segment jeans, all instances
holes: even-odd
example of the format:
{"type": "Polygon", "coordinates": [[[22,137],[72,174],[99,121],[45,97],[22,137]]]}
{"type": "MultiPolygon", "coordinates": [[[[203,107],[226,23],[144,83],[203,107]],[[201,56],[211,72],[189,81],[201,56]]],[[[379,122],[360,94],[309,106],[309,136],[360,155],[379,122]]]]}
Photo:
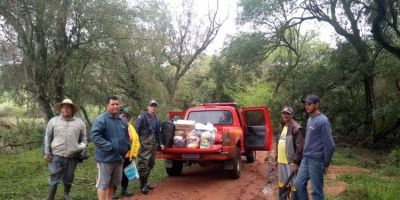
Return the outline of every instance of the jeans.
{"type": "Polygon", "coordinates": [[[299,170],[297,177],[294,183],[295,186],[297,191],[298,199],[303,200],[308,200],[307,185],[308,180],[311,180],[312,195],[312,199],[315,200],[323,200],[324,198],[323,187],[323,183],[324,161],[322,160],[316,160],[305,157],[303,157],[299,170]]]}

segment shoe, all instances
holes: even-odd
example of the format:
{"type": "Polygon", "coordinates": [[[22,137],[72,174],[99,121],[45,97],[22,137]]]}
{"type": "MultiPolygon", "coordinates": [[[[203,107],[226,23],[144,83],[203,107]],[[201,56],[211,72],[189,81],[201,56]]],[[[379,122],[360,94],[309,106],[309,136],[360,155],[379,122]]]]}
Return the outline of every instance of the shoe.
{"type": "Polygon", "coordinates": [[[147,183],[146,185],[149,190],[153,190],[154,188],[154,187],[147,183]]]}
{"type": "Polygon", "coordinates": [[[122,188],[121,191],[121,196],[124,196],[129,197],[133,195],[134,194],[129,192],[128,193],[127,188],[122,188]]]}
{"type": "Polygon", "coordinates": [[[145,186],[143,186],[140,190],[142,194],[148,194],[149,190],[149,189],[146,184],[145,186]]]}

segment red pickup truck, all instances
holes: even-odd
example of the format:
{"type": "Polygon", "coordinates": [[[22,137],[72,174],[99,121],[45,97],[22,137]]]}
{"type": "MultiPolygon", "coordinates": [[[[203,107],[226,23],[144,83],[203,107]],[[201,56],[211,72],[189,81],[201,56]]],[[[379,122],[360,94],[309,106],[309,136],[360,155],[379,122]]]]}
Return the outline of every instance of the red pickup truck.
{"type": "Polygon", "coordinates": [[[212,123],[217,130],[214,144],[209,148],[200,148],[196,149],[190,148],[185,148],[169,147],[157,152],[157,158],[161,159],[165,159],[165,165],[167,174],[171,176],[177,176],[181,174],[184,164],[190,164],[197,163],[201,166],[216,162],[223,163],[224,168],[229,174],[231,178],[236,179],[240,177],[241,165],[241,155],[246,156],[248,163],[254,162],[256,157],[256,150],[263,151],[267,151],[271,150],[273,133],[268,108],[263,106],[257,107],[240,108],[234,103],[206,103],[201,106],[188,108],[186,112],[169,112],[169,118],[171,119],[177,116],[184,117],[185,120],[191,120],[205,124],[212,123]]]}

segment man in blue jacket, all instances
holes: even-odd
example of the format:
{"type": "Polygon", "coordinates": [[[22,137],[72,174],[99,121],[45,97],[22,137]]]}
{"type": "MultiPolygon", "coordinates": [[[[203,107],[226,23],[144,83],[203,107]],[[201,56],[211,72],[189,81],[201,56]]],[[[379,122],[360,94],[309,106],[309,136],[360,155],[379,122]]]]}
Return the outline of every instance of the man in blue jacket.
{"type": "Polygon", "coordinates": [[[310,95],[305,100],[305,109],[309,116],[307,123],[305,143],[303,153],[303,157],[297,177],[294,183],[297,190],[299,200],[308,199],[307,186],[308,180],[311,180],[312,196],[312,200],[317,200],[324,199],[323,184],[324,180],[323,176],[326,174],[334,152],[335,146],[332,135],[332,130],[330,121],[324,114],[320,112],[320,98],[315,95],[310,95]]]}
{"type": "Polygon", "coordinates": [[[125,120],[119,118],[120,104],[119,98],[115,96],[110,96],[107,100],[107,111],[99,115],[94,121],[92,127],[92,140],[96,147],[95,158],[97,162],[98,176],[96,185],[97,189],[98,199],[101,200],[111,199],[114,191],[114,187],[120,185],[123,171],[123,163],[125,159],[125,155],[130,148],[130,142],[128,130],[128,126],[125,120]]]}

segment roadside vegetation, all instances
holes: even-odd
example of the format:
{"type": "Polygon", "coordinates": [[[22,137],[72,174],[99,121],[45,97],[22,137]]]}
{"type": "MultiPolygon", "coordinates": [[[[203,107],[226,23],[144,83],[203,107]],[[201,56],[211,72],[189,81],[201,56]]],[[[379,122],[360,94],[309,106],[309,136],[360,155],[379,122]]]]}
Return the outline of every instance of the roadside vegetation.
{"type": "MultiPolygon", "coordinates": [[[[49,175],[47,165],[43,159],[43,155],[40,148],[37,147],[30,150],[26,149],[15,152],[0,152],[0,180],[0,199],[13,199],[17,200],[22,199],[42,199],[46,197],[48,185],[47,183],[49,175]]],[[[78,165],[75,175],[74,186],[73,184],[71,196],[75,199],[97,199],[97,195],[95,186],[97,173],[96,163],[94,159],[94,147],[93,143],[90,143],[88,153],[90,157],[78,165]]],[[[162,161],[157,160],[154,171],[152,172],[149,181],[154,184],[167,176],[162,161]]],[[[138,179],[137,181],[133,181],[129,184],[130,190],[134,190],[135,194],[139,193],[138,185],[138,179]]],[[[56,199],[62,199],[63,189],[63,185],[59,183],[56,199]]]]}
{"type": "Polygon", "coordinates": [[[337,196],[332,197],[332,196],[327,199],[338,200],[386,200],[397,199],[400,195],[400,183],[399,150],[394,150],[390,152],[379,152],[369,149],[349,148],[339,147],[336,151],[333,160],[332,165],[337,165],[344,168],[351,166],[360,168],[348,173],[341,174],[337,177],[337,181],[344,181],[347,185],[344,192],[343,192],[337,196]],[[364,171],[365,168],[368,171],[364,171]]]}

